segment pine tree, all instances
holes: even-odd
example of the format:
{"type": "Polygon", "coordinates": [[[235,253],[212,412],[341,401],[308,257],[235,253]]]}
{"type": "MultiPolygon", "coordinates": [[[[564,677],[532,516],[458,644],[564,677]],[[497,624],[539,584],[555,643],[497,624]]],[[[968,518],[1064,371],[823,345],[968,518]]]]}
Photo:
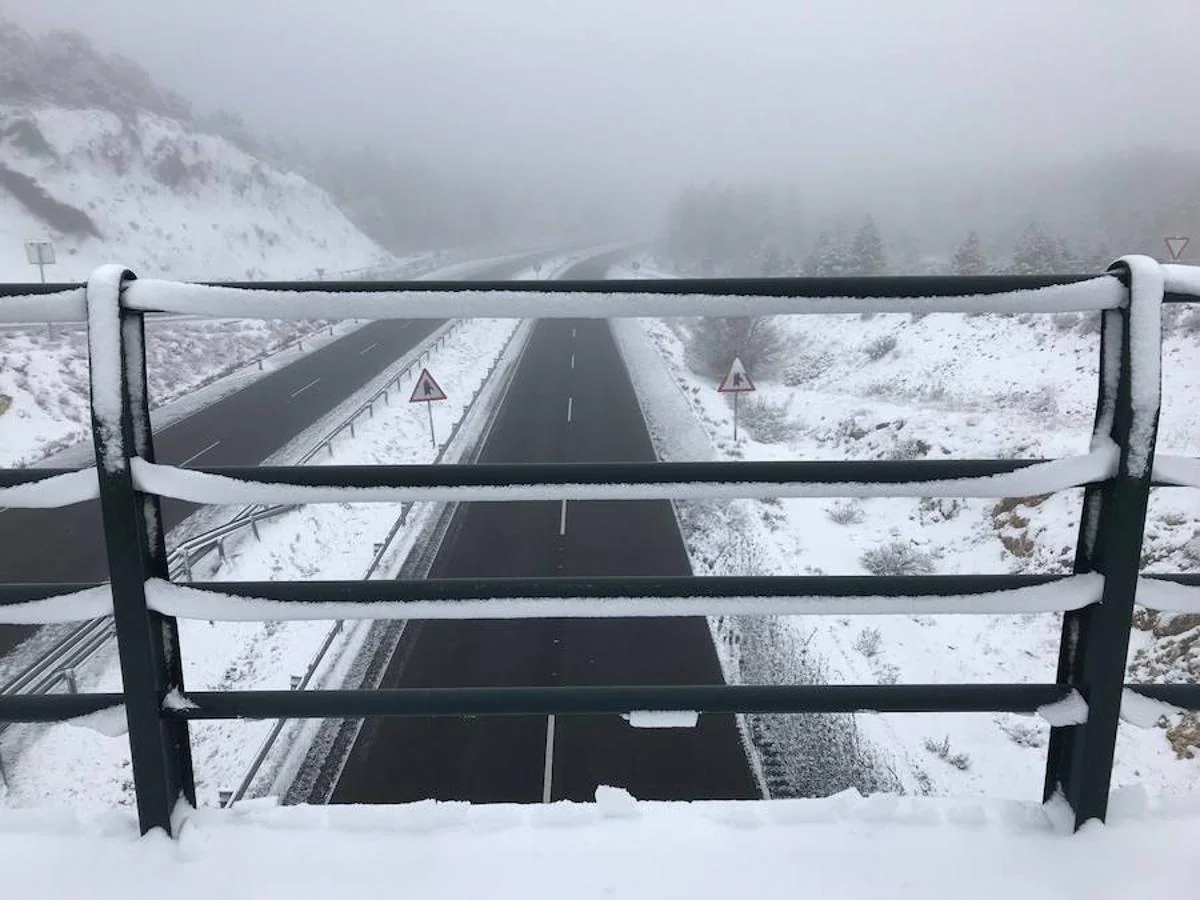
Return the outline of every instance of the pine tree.
{"type": "Polygon", "coordinates": [[[988,263],[982,251],[980,239],[976,231],[970,230],[962,244],[955,251],[952,264],[954,273],[958,275],[978,275],[985,274],[988,270],[988,263]]]}
{"type": "Polygon", "coordinates": [[[872,216],[867,215],[860,226],[850,247],[851,255],[849,270],[851,274],[868,275],[878,275],[883,273],[887,264],[883,242],[877,226],[872,216]]]}
{"type": "Polygon", "coordinates": [[[1053,236],[1046,232],[1039,222],[1033,221],[1025,229],[1014,248],[1010,274],[1025,275],[1065,273],[1071,266],[1070,254],[1064,241],[1053,236]]]}

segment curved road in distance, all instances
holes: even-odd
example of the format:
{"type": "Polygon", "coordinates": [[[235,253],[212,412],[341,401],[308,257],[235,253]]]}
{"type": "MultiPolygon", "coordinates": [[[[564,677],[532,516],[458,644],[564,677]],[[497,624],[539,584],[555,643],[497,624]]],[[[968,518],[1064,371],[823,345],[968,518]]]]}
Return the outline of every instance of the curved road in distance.
{"type": "MultiPolygon", "coordinates": [[[[223,398],[189,416],[155,431],[156,460],[174,465],[257,465],[413,348],[440,325],[442,320],[417,320],[379,320],[366,325],[223,398]]],[[[38,510],[10,509],[0,512],[0,583],[106,581],[107,567],[98,501],[58,509],[38,510]]],[[[454,276],[474,280],[506,280],[530,265],[530,258],[524,257],[484,267],[467,276],[454,276]]],[[[0,626],[0,658],[36,630],[38,626],[0,626]]],[[[161,505],[168,532],[194,511],[196,506],[167,499],[161,505]]]]}
{"type": "MultiPolygon", "coordinates": [[[[487,802],[591,801],[599,784],[623,787],[640,799],[735,799],[760,797],[733,715],[702,715],[694,729],[635,729],[618,716],[430,718],[378,718],[364,721],[329,800],[335,803],[398,803],[429,799],[487,802]]],[[[723,678],[707,624],[703,618],[409,622],[381,682],[383,687],[423,687],[722,683],[723,678]]],[[[606,320],[544,320],[538,323],[481,457],[480,462],[647,461],[656,458],[632,385],[606,320]]],[[[671,505],[664,501],[475,503],[459,505],[429,576],[687,575],[691,570],[671,505]]],[[[602,257],[574,266],[566,278],[605,278],[608,262],[602,257]]]]}

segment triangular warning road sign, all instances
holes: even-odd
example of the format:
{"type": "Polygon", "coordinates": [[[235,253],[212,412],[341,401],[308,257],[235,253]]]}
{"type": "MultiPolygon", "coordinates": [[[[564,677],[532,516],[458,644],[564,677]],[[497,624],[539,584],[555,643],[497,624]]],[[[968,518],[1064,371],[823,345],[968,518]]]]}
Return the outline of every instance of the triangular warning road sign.
{"type": "Polygon", "coordinates": [[[1167,248],[1171,261],[1176,262],[1180,260],[1184,251],[1190,242],[1190,237],[1186,236],[1169,236],[1164,238],[1164,242],[1167,248]]]}
{"type": "Polygon", "coordinates": [[[415,383],[410,402],[428,402],[446,400],[447,396],[434,379],[427,369],[423,369],[415,383]]]}
{"type": "Polygon", "coordinates": [[[718,388],[718,392],[729,393],[747,393],[756,391],[755,386],[739,358],[734,358],[729,371],[718,388]]]}

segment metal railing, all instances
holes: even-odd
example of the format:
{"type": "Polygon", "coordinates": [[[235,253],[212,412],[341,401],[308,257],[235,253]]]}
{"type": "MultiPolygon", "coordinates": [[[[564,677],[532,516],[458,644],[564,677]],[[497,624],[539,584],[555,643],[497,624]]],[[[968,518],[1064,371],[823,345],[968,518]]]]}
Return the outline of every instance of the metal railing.
{"type": "MultiPolygon", "coordinates": [[[[203,719],[580,714],[676,709],[697,712],[1032,711],[1069,698],[1076,712],[1052,727],[1044,793],[1064,795],[1079,823],[1106,813],[1118,719],[1125,690],[1194,710],[1200,708],[1200,685],[1125,684],[1125,664],[1135,599],[1160,609],[1200,611],[1200,575],[1139,576],[1147,502],[1154,484],[1200,487],[1199,462],[1169,457],[1156,469],[1154,455],[1160,399],[1161,302],[1195,302],[1200,288],[1197,272],[1127,256],[1102,276],[836,279],[759,279],[527,283],[337,282],[210,286],[135,281],[131,273],[106,266],[84,286],[6,286],[0,315],[60,319],[87,309],[96,456],[95,477],[57,470],[0,471],[0,503],[11,506],[60,506],[99,495],[106,538],[111,599],[123,675],[124,692],[0,697],[0,719],[52,722],[124,704],[141,828],[169,827],[178,800],[195,804],[188,722],[203,719]],[[179,469],[155,465],[142,348],[146,312],[173,312],[266,317],[445,318],[476,315],[555,318],[949,311],[1058,312],[1102,309],[1099,392],[1091,453],[1066,460],[989,460],[272,467],[179,469]],[[203,503],[360,502],[677,499],[862,495],[996,497],[1052,492],[1074,487],[1086,489],[1074,575],[1013,575],[475,579],[327,582],[172,583],[158,517],[159,496],[203,503]],[[346,690],[185,692],[175,616],[252,621],[263,617],[260,601],[273,601],[272,618],[313,613],[315,604],[336,603],[343,619],[418,619],[748,614],[1061,611],[1064,619],[1057,677],[1050,684],[507,687],[346,690]]],[[[75,602],[90,611],[97,602],[94,585],[0,585],[0,607],[18,604],[20,622],[60,621],[75,602]]]]}
{"type": "MultiPolygon", "coordinates": [[[[74,673],[108,645],[115,636],[111,618],[83,621],[42,655],[0,687],[0,695],[27,693],[47,693],[65,684],[73,693],[75,689],[74,673]]],[[[259,535],[257,524],[295,509],[295,505],[246,505],[226,522],[193,535],[175,545],[168,553],[168,571],[172,579],[191,581],[193,565],[215,550],[225,559],[225,540],[250,528],[257,539],[259,535]]],[[[399,390],[402,380],[416,378],[416,367],[429,360],[434,350],[444,346],[447,339],[463,326],[465,320],[454,319],[448,322],[423,341],[412,362],[401,368],[369,397],[311,445],[296,461],[296,465],[306,465],[323,452],[332,453],[332,442],[348,430],[353,438],[355,424],[364,417],[373,417],[376,404],[387,403],[390,392],[399,390]]],[[[407,516],[403,512],[388,538],[389,543],[407,516]]],[[[303,350],[302,338],[274,351],[278,353],[297,345],[303,350]]],[[[0,721],[0,736],[12,723],[0,721]]],[[[457,431],[456,423],[451,439],[457,431]]]]}

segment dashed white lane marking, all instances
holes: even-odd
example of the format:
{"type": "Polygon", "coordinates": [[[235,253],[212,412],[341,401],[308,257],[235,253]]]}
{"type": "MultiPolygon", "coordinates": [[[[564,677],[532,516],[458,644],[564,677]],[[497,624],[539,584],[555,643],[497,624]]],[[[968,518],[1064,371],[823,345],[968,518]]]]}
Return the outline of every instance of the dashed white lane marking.
{"type": "Polygon", "coordinates": [[[554,739],[555,731],[555,715],[551,714],[547,718],[547,726],[542,800],[545,804],[551,802],[552,796],[553,764],[554,739]]]}
{"type": "Polygon", "coordinates": [[[566,530],[567,510],[567,500],[563,499],[561,503],[560,524],[560,536],[565,535],[566,530]]]}
{"type": "Polygon", "coordinates": [[[294,398],[300,394],[307,390],[319,382],[320,378],[318,377],[312,381],[291,394],[291,397],[294,398]]]}
{"type": "Polygon", "coordinates": [[[186,460],[179,464],[182,467],[186,466],[190,463],[219,445],[222,441],[218,440],[194,454],[186,460]]]}
{"type": "Polygon", "coordinates": [[[572,327],[571,337],[574,338],[576,337],[576,329],[572,327]]]}
{"type": "Polygon", "coordinates": [[[364,355],[371,350],[378,346],[378,342],[375,342],[364,348],[365,349],[360,350],[358,355],[364,355]]]}
{"type": "Polygon", "coordinates": [[[571,356],[570,363],[570,367],[573,371],[575,368],[575,355],[573,354],[571,356]]]}
{"type": "Polygon", "coordinates": [[[567,421],[569,424],[572,420],[573,412],[573,398],[568,397],[567,416],[567,421]]]}

